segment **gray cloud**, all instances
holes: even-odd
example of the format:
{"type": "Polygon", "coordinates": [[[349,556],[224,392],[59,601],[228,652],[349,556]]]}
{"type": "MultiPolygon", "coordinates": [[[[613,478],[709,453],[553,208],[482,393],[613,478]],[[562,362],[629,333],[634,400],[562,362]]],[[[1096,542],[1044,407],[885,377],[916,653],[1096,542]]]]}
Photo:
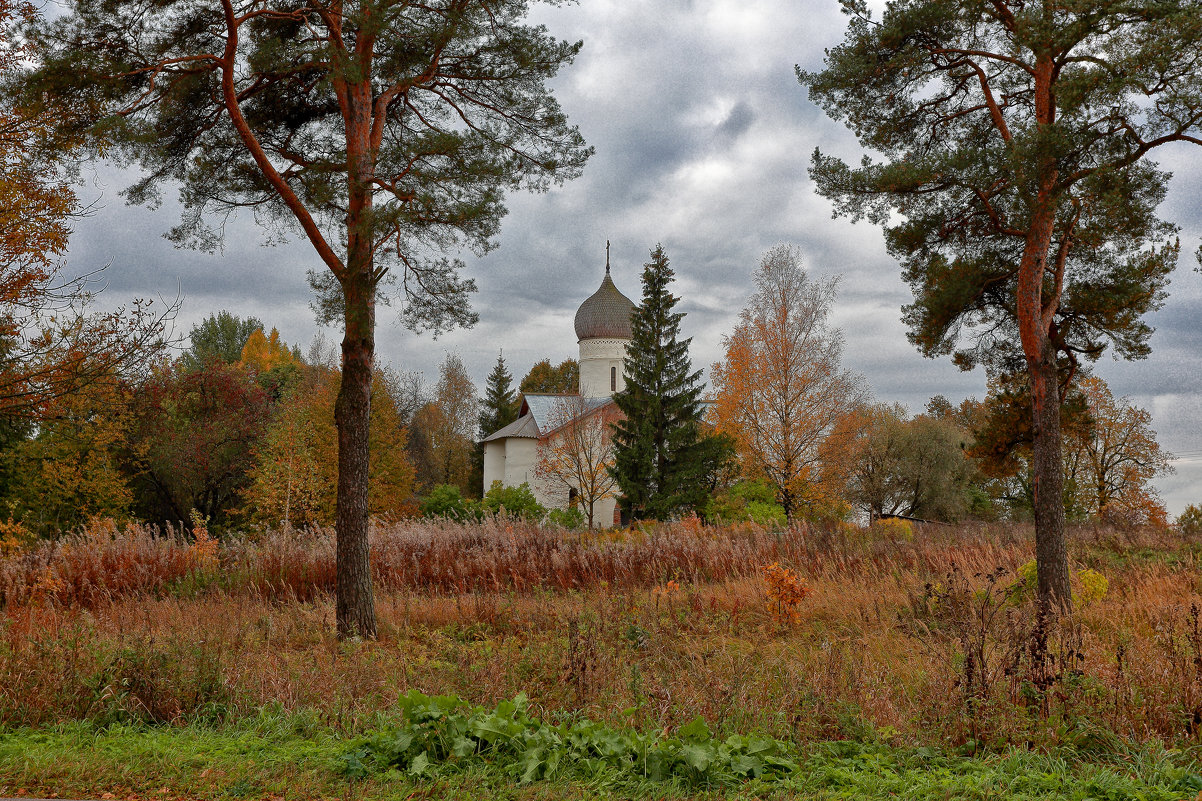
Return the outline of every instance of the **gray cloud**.
{"type": "MultiPolygon", "coordinates": [[[[594,0],[574,6],[536,6],[534,19],[562,38],[586,42],[580,57],[555,80],[557,98],[597,152],[580,179],[542,195],[512,195],[496,251],[467,261],[479,288],[480,325],[433,340],[403,331],[387,309],[381,311],[378,350],[383,360],[403,369],[421,369],[431,382],[446,351],[459,352],[481,387],[500,347],[518,378],[537,360],[575,357],[572,314],[602,279],[605,240],[612,240],[614,281],[637,301],[641,266],[656,243],[663,243],[675,268],[694,362],[706,368],[721,355],[721,342],[751,290],[751,275],[763,252],[782,241],[799,245],[814,275],[842,275],[841,294],[833,316],[846,335],[846,365],[864,374],[879,398],[920,410],[933,394],[956,400],[985,392],[982,373],[960,373],[947,359],[925,360],[907,342],[899,308],[911,298],[875,227],[831,219],[831,205],[815,194],[806,170],[814,147],[854,160],[861,154],[853,136],[809,103],[792,70],[821,68],[824,49],[840,41],[845,23],[834,0],[657,0],[653,3],[594,0]]],[[[105,303],[115,304],[135,295],[185,295],[182,328],[221,308],[260,317],[302,347],[316,334],[304,272],[317,261],[305,242],[265,249],[250,219],[231,224],[223,255],[174,250],[160,235],[174,224],[176,209],[169,198],[158,211],[125,207],[115,193],[126,178],[101,168],[103,207],[77,227],[69,258],[75,270],[110,262],[105,303]]],[[[1165,308],[1150,318],[1157,328],[1151,359],[1127,365],[1104,357],[1097,370],[1121,394],[1151,409],[1163,446],[1173,452],[1202,451],[1202,276],[1191,270],[1202,233],[1202,158],[1184,146],[1165,153],[1161,163],[1175,174],[1162,213],[1182,226],[1183,261],[1165,308]]],[[[1159,483],[1172,512],[1202,500],[1202,462],[1182,463],[1176,475],[1159,483]]]]}

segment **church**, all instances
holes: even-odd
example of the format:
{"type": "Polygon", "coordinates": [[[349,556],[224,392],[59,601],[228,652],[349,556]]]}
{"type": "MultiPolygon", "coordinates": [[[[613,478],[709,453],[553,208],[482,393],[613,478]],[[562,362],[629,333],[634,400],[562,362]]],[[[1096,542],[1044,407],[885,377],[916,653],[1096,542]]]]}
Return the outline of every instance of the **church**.
{"type": "MultiPolygon", "coordinates": [[[[484,437],[484,491],[496,481],[507,487],[527,483],[540,503],[547,508],[567,508],[577,502],[577,489],[558,480],[550,480],[536,473],[541,448],[549,446],[563,426],[562,411],[569,407],[581,415],[603,414],[614,403],[611,396],[625,388],[624,360],[631,337],[631,316],[636,304],[618,290],[611,277],[607,247],[605,274],[598,290],[585,300],[577,310],[574,321],[579,350],[579,396],[528,393],[521,395],[518,420],[484,437]]],[[[594,503],[593,519],[603,526],[617,522],[617,499],[609,496],[594,503]]]]}

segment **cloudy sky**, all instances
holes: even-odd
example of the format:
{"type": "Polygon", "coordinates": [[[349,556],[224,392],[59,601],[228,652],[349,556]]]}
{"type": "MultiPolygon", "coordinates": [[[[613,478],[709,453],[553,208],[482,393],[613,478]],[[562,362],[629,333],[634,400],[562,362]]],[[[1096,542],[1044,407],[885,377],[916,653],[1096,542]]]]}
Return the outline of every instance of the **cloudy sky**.
{"type": "MultiPolygon", "coordinates": [[[[720,356],[722,340],[751,291],[751,274],[763,253],[778,242],[798,245],[812,274],[843,277],[834,319],[846,335],[846,364],[864,374],[879,399],[921,410],[930,396],[940,393],[955,401],[985,392],[983,373],[961,373],[947,361],[922,359],[906,339],[899,308],[911,299],[876,227],[831,219],[831,204],[816,195],[806,171],[814,147],[855,160],[861,153],[853,137],[814,106],[794,78],[794,66],[820,68],[824,50],[840,41],[845,24],[835,0],[582,0],[578,6],[538,7],[534,17],[563,39],[584,39],[584,50],[554,83],[558,100],[596,151],[582,178],[543,195],[512,195],[497,249],[483,258],[465,257],[480,290],[474,304],[481,323],[434,340],[405,331],[387,308],[380,315],[378,355],[398,370],[420,370],[431,384],[447,351],[459,353],[481,388],[500,348],[517,379],[537,360],[576,357],[573,312],[602,279],[606,240],[611,240],[614,281],[637,303],[641,266],[656,243],[662,243],[672,261],[695,365],[708,366],[720,356]]],[[[70,266],[79,272],[107,264],[104,303],[111,306],[134,297],[184,298],[177,325],[185,334],[193,323],[220,309],[258,317],[304,348],[317,334],[304,272],[320,264],[306,243],[266,248],[248,221],[230,226],[223,254],[211,255],[175,249],[160,236],[174,223],[177,209],[169,201],[157,210],[125,206],[119,194],[129,177],[102,165],[92,172],[86,192],[97,200],[96,212],[78,225],[71,243],[70,266]]],[[[1182,148],[1161,154],[1174,176],[1162,214],[1182,227],[1182,259],[1165,307],[1154,315],[1153,355],[1145,361],[1122,364],[1105,355],[1096,370],[1116,392],[1151,410],[1162,447],[1178,455],[1175,473],[1156,482],[1174,515],[1189,503],[1202,503],[1202,279],[1193,256],[1202,239],[1202,151],[1182,148]]],[[[338,331],[325,329],[326,339],[338,342],[338,331]]]]}

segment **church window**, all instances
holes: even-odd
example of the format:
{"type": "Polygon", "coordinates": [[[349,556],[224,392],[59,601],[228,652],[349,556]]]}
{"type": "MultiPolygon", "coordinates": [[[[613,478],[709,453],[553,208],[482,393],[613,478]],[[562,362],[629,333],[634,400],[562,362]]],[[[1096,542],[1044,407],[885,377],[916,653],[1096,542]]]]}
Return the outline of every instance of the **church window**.
{"type": "Polygon", "coordinates": [[[611,373],[610,377],[611,381],[611,391],[617,391],[616,366],[611,366],[611,373]]]}

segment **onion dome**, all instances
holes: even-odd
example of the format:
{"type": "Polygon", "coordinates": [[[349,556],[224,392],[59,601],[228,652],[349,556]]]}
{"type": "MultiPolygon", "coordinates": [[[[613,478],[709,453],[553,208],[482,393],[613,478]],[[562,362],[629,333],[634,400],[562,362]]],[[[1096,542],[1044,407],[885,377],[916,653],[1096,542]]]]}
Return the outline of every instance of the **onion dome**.
{"type": "Polygon", "coordinates": [[[598,290],[583,302],[575,316],[574,325],[578,340],[597,338],[611,338],[630,339],[632,335],[631,315],[637,306],[617,289],[610,276],[609,267],[607,263],[605,276],[598,290]]]}

